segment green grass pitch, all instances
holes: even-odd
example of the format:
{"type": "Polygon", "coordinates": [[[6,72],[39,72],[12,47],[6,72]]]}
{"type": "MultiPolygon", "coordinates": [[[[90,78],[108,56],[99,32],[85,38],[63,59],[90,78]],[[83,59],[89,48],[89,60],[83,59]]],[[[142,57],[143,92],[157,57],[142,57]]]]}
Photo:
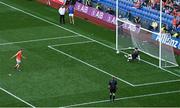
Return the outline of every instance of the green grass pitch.
{"type": "MultiPolygon", "coordinates": [[[[72,106],[81,107],[127,107],[131,106],[138,107],[160,107],[169,106],[180,107],[180,69],[179,67],[162,70],[146,63],[142,61],[130,63],[126,61],[123,53],[117,54],[115,52],[115,32],[98,26],[77,18],[75,20],[75,25],[70,25],[66,15],[66,24],[59,27],[59,18],[57,10],[51,8],[33,1],[25,0],[0,0],[0,107],[49,107],[47,106],[56,107],[72,106]],[[118,90],[116,96],[117,100],[113,103],[109,101],[108,81],[112,78],[112,75],[116,76],[118,83],[118,90]],[[15,60],[9,58],[20,48],[24,49],[24,54],[27,58],[23,60],[22,69],[20,72],[14,69],[15,60]]],[[[151,57],[142,54],[142,59],[153,61],[151,57]]],[[[180,65],[180,58],[179,56],[175,57],[180,65]]]]}

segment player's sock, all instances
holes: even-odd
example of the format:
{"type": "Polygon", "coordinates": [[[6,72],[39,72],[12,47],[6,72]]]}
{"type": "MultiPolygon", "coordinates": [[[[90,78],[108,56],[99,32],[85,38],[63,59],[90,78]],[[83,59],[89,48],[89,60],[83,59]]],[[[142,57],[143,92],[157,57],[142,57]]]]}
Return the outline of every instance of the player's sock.
{"type": "Polygon", "coordinates": [[[115,99],[115,95],[113,95],[113,102],[115,99]]]}
{"type": "Polygon", "coordinates": [[[112,95],[110,93],[110,102],[112,99],[112,95]]]}

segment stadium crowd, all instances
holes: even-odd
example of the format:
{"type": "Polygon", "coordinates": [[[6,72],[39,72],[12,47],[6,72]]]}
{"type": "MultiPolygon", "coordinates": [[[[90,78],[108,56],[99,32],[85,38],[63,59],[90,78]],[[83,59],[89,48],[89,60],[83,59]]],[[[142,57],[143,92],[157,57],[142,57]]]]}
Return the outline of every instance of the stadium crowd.
{"type": "MultiPolygon", "coordinates": [[[[174,18],[172,20],[172,26],[166,25],[168,24],[163,24],[162,28],[161,29],[162,32],[165,33],[169,33],[174,37],[179,38],[180,36],[179,32],[180,30],[180,2],[177,0],[162,0],[162,12],[166,14],[168,14],[172,16],[174,16],[174,18]]],[[[145,6],[146,7],[148,7],[152,9],[160,11],[160,0],[134,0],[133,3],[134,3],[134,7],[138,9],[145,6]]],[[[149,27],[149,29],[154,31],[158,31],[158,23],[159,22],[153,21],[149,27]]]]}
{"type": "MultiPolygon", "coordinates": [[[[163,22],[162,27],[161,29],[163,33],[170,33],[171,35],[172,36],[178,38],[180,37],[180,4],[179,0],[162,0],[162,12],[166,14],[171,15],[173,18],[171,22],[171,25],[164,23],[163,22]]],[[[126,11],[126,15],[122,16],[126,18],[133,22],[141,25],[147,29],[148,29],[155,32],[159,32],[159,21],[155,20],[153,20],[149,23],[144,25],[146,25],[147,26],[143,26],[144,24],[142,20],[145,20],[142,17],[133,15],[129,9],[127,13],[126,11]]],[[[160,11],[160,0],[125,0],[133,3],[133,7],[137,9],[140,9],[144,7],[148,7],[150,9],[160,11]]],[[[77,0],[80,2],[91,7],[93,7],[99,10],[103,11],[112,15],[115,15],[115,8],[111,7],[109,7],[105,4],[99,3],[98,0],[88,0],[82,1],[84,0],[77,0]]],[[[147,22],[146,20],[145,22],[147,22]]]]}

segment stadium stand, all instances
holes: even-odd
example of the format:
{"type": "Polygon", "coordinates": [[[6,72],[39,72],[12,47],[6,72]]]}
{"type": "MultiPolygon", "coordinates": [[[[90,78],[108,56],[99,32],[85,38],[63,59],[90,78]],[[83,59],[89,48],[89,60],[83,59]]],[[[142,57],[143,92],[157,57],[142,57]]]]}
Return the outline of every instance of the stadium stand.
{"type": "MultiPolygon", "coordinates": [[[[159,12],[160,11],[156,10],[160,8],[149,7],[145,7],[147,6],[142,4],[144,3],[140,3],[143,5],[139,8],[136,8],[133,1],[123,0],[119,0],[119,13],[121,16],[122,17],[126,17],[126,13],[127,14],[129,10],[130,12],[131,13],[133,17],[140,17],[142,19],[141,22],[143,27],[148,28],[150,24],[154,21],[157,21],[155,22],[159,23],[159,16],[160,18],[159,12]],[[142,22],[146,22],[145,24],[142,22]]],[[[169,29],[172,29],[173,25],[173,23],[172,22],[174,18],[173,13],[174,15],[173,10],[170,14],[166,13],[165,9],[167,8],[163,8],[162,19],[162,23],[167,25],[169,29]]],[[[113,9],[114,10],[115,10],[116,4],[114,0],[93,0],[92,2],[96,3],[100,3],[104,5],[105,7],[109,7],[113,9]]],[[[177,19],[176,17],[178,23],[177,24],[177,28],[174,30],[173,31],[179,32],[180,30],[178,26],[179,26],[180,18],[180,17],[177,13],[176,16],[177,14],[177,19]]],[[[164,3],[164,7],[166,6],[164,3]]],[[[176,10],[175,7],[174,10],[176,10]]],[[[156,7],[158,7],[157,5],[156,7]]]]}

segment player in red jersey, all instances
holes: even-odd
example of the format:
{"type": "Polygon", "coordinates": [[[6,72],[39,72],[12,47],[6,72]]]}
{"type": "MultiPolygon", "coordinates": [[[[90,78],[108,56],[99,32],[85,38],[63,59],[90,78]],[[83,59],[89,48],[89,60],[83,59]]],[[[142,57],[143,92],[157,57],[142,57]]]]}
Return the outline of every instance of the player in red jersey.
{"type": "Polygon", "coordinates": [[[22,58],[25,58],[22,54],[23,49],[20,49],[15,55],[11,57],[11,59],[15,57],[16,57],[16,65],[13,67],[16,68],[18,71],[20,67],[20,65],[22,58]]]}

